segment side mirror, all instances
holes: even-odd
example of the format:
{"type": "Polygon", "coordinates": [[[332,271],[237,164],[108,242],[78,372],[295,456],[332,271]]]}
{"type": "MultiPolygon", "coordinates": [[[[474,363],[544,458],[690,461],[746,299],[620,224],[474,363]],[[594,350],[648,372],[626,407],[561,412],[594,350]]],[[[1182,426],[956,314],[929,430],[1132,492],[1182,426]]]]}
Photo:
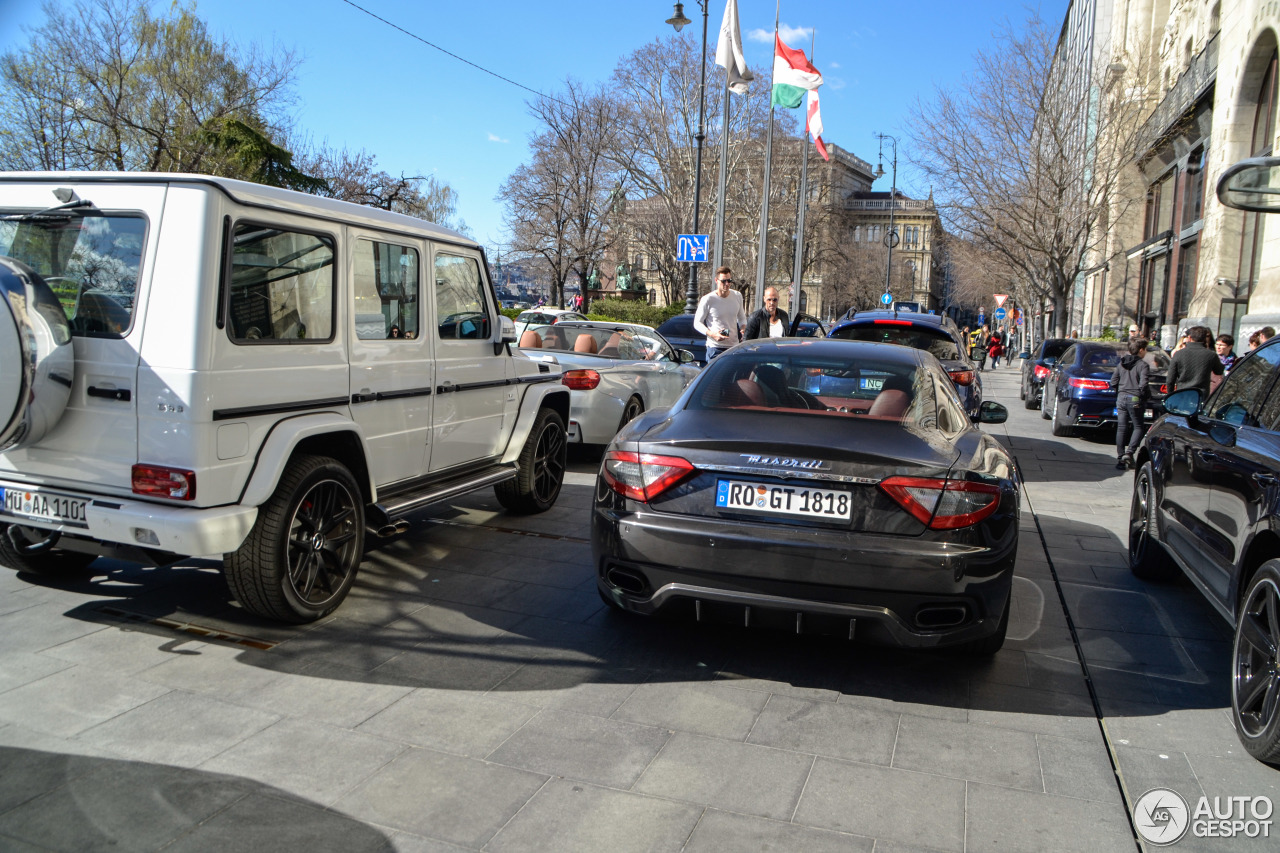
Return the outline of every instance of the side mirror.
{"type": "Polygon", "coordinates": [[[684,364],[696,363],[696,356],[692,351],[685,349],[678,349],[676,350],[679,363],[684,364]]]}
{"type": "Polygon", "coordinates": [[[1169,395],[1164,402],[1165,409],[1169,413],[1186,417],[1192,417],[1198,413],[1201,401],[1200,390],[1193,388],[1179,391],[1169,395]]]}
{"type": "Polygon", "coordinates": [[[510,318],[504,315],[499,315],[499,327],[500,335],[499,340],[494,343],[494,354],[497,355],[506,347],[517,342],[517,336],[514,321],[510,318]]]}
{"type": "Polygon", "coordinates": [[[1006,422],[1008,415],[1008,411],[1006,407],[998,403],[991,401],[984,401],[980,407],[977,420],[981,423],[988,424],[998,424],[1006,422]]]}

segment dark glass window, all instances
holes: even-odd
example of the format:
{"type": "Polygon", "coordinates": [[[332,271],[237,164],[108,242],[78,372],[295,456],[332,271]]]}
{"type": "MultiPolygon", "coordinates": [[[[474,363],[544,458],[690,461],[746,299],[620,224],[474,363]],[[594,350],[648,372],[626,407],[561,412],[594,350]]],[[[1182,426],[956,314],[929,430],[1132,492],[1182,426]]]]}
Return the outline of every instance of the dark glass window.
{"type": "Polygon", "coordinates": [[[1203,217],[1206,155],[1205,149],[1201,148],[1191,154],[1188,164],[1184,183],[1183,202],[1181,222],[1181,227],[1186,228],[1203,217]]]}
{"type": "MultiPolygon", "coordinates": [[[[1268,386],[1269,380],[1276,365],[1280,360],[1280,346],[1264,348],[1237,362],[1218,390],[1217,394],[1210,398],[1208,413],[1210,417],[1237,425],[1255,426],[1259,423],[1255,418],[1257,405],[1268,386]]],[[[1268,399],[1268,405],[1274,404],[1268,399]]],[[[1264,422],[1267,415],[1263,413],[1264,422]]]]}
{"type": "Polygon", "coordinates": [[[1198,259],[1198,237],[1183,244],[1179,256],[1177,274],[1175,282],[1175,319],[1181,319],[1187,316],[1190,302],[1194,293],[1198,259]]]}
{"type": "Polygon", "coordinates": [[[311,343],[331,340],[333,336],[334,301],[334,240],[330,237],[259,224],[239,223],[235,228],[231,261],[228,303],[229,335],[236,343],[311,343]]]}

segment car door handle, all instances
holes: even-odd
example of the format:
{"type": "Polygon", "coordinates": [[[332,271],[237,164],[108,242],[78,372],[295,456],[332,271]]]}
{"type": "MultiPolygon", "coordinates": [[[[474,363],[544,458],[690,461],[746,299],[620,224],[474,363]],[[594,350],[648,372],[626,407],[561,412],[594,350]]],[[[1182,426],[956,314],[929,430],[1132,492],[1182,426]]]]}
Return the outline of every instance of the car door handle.
{"type": "Polygon", "coordinates": [[[88,386],[85,393],[89,396],[127,402],[131,401],[131,389],[104,388],[100,388],[93,386],[88,386]]]}
{"type": "Polygon", "coordinates": [[[1277,484],[1278,480],[1276,476],[1269,474],[1257,472],[1252,475],[1252,476],[1255,481],[1264,486],[1273,486],[1277,484]]]}
{"type": "Polygon", "coordinates": [[[1215,460],[1219,458],[1218,454],[1210,450],[1200,450],[1196,453],[1203,459],[1208,460],[1215,460]]]}

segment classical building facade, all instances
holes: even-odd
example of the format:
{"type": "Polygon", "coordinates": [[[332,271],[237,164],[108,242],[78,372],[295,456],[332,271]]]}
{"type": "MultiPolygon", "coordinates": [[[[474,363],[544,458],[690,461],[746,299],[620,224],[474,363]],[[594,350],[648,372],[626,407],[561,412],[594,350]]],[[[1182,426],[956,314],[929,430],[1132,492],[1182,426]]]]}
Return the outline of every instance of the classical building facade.
{"type": "Polygon", "coordinates": [[[1223,207],[1213,193],[1222,171],[1242,158],[1274,154],[1277,135],[1277,34],[1280,30],[1280,3],[1275,0],[1092,0],[1083,4],[1073,2],[1066,19],[1090,6],[1100,27],[1093,33],[1094,44],[1115,68],[1143,57],[1142,95],[1151,103],[1141,133],[1141,153],[1129,173],[1129,196],[1138,200],[1110,218],[1105,248],[1078,285],[1073,308],[1085,333],[1136,322],[1146,333],[1170,347],[1183,329],[1196,324],[1240,338],[1265,325],[1280,326],[1280,222],[1268,224],[1265,214],[1248,214],[1223,207]]]}

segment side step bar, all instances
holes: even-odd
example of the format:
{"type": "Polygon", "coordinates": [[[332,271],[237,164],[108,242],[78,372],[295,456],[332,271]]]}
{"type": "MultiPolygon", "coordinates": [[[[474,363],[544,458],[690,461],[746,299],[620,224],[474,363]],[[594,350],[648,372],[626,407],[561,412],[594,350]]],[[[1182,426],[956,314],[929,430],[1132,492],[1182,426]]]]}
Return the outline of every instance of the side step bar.
{"type": "Polygon", "coordinates": [[[385,537],[404,532],[409,525],[402,519],[416,510],[483,488],[496,485],[516,477],[519,469],[512,465],[502,465],[484,469],[451,479],[435,483],[416,491],[396,495],[389,499],[366,507],[367,526],[373,529],[377,535],[385,537]]]}

